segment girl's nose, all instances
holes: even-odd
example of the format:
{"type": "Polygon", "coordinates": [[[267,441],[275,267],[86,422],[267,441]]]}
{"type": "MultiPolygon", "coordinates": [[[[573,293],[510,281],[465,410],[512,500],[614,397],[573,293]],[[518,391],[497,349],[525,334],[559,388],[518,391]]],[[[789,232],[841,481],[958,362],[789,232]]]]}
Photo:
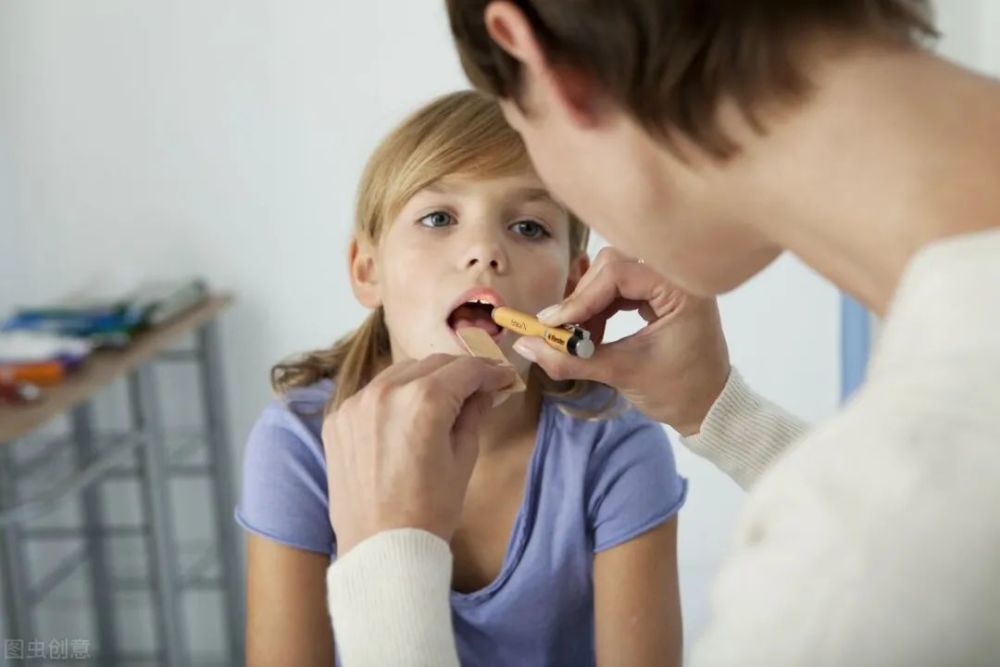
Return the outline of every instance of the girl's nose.
{"type": "Polygon", "coordinates": [[[478,271],[492,270],[498,273],[503,273],[507,271],[509,262],[503,246],[503,234],[489,220],[483,219],[469,220],[463,229],[460,238],[456,238],[462,248],[459,252],[459,265],[462,270],[474,269],[478,271]]]}
{"type": "Polygon", "coordinates": [[[508,269],[508,260],[505,253],[498,243],[492,240],[479,240],[468,246],[463,256],[463,268],[467,269],[476,268],[481,270],[487,267],[497,273],[505,273],[508,269]]]}

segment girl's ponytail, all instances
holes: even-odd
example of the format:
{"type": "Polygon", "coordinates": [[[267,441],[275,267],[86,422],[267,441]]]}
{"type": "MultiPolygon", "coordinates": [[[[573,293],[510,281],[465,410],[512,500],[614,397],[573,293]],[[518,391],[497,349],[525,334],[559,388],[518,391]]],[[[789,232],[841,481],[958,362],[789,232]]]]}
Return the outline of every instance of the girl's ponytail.
{"type": "Polygon", "coordinates": [[[385,367],[391,362],[391,350],[388,330],[384,320],[383,311],[380,306],[370,314],[359,328],[336,343],[332,348],[310,352],[276,365],[271,370],[272,387],[278,394],[284,394],[292,389],[307,386],[323,379],[334,379],[337,387],[326,410],[335,409],[345,400],[362,389],[385,367]]]}

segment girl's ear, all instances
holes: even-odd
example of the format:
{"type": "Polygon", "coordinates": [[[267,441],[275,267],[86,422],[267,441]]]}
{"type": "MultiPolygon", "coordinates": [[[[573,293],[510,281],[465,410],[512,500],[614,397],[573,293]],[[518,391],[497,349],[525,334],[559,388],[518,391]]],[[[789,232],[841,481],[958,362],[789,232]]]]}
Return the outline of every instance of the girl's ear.
{"type": "Polygon", "coordinates": [[[564,297],[568,297],[574,291],[580,280],[590,267],[590,258],[585,253],[572,260],[564,297]]]}
{"type": "Polygon", "coordinates": [[[378,261],[375,249],[370,241],[355,237],[351,240],[348,252],[348,263],[352,289],[356,299],[367,308],[373,309],[382,305],[379,287],[378,266],[378,261]]]}

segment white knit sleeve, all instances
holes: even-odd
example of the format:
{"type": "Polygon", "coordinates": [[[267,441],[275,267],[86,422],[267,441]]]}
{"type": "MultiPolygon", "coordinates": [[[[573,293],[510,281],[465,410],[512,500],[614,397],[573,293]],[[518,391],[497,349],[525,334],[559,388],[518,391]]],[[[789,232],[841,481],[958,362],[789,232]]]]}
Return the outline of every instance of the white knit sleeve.
{"type": "Polygon", "coordinates": [[[330,610],[336,643],[342,663],[347,667],[455,667],[459,665],[453,631],[449,597],[451,581],[452,557],[448,543],[425,530],[399,529],[380,533],[362,542],[330,566],[327,579],[330,610]]]}
{"type": "Polygon", "coordinates": [[[748,489],[756,480],[787,447],[806,433],[807,424],[754,392],[734,367],[722,392],[710,410],[699,433],[681,440],[690,450],[712,462],[744,489],[748,489]]]}

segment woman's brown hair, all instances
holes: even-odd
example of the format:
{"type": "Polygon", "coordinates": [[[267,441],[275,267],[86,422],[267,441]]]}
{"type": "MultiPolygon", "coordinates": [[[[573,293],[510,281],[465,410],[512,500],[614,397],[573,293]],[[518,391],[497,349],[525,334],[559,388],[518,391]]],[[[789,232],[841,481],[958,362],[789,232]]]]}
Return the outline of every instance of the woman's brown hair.
{"type": "MultiPolygon", "coordinates": [[[[731,99],[758,130],[764,130],[755,113],[761,105],[777,100],[794,101],[809,90],[799,59],[802,36],[812,31],[833,32],[910,44],[935,35],[928,0],[800,0],[793,2],[774,0],[513,0],[529,22],[549,64],[580,69],[595,80],[602,90],[631,114],[652,135],[669,140],[672,132],[680,132],[717,157],[728,157],[738,148],[719,126],[716,113],[721,100],[731,99]]],[[[521,64],[490,39],[483,16],[491,0],[446,0],[451,26],[464,70],[475,87],[498,98],[520,100],[521,64]]]]}
{"type": "MultiPolygon", "coordinates": [[[[532,169],[523,140],[507,124],[495,100],[475,91],[463,91],[444,96],[430,103],[405,120],[386,137],[371,156],[362,176],[358,192],[354,235],[375,244],[408,200],[420,190],[447,175],[458,174],[484,178],[498,177],[532,169]]],[[[272,387],[280,394],[326,379],[335,379],[336,388],[328,409],[334,409],[360,390],[391,362],[390,339],[381,308],[376,308],[360,327],[327,349],[314,351],[275,365],[271,372],[272,387]]],[[[543,393],[567,400],[581,397],[595,387],[594,383],[577,381],[555,382],[534,366],[533,374],[541,384],[543,393]]],[[[573,260],[587,252],[589,229],[571,214],[570,219],[570,255],[573,260]]],[[[569,411],[584,416],[597,416],[617,400],[613,398],[597,410],[569,411]]]]}

